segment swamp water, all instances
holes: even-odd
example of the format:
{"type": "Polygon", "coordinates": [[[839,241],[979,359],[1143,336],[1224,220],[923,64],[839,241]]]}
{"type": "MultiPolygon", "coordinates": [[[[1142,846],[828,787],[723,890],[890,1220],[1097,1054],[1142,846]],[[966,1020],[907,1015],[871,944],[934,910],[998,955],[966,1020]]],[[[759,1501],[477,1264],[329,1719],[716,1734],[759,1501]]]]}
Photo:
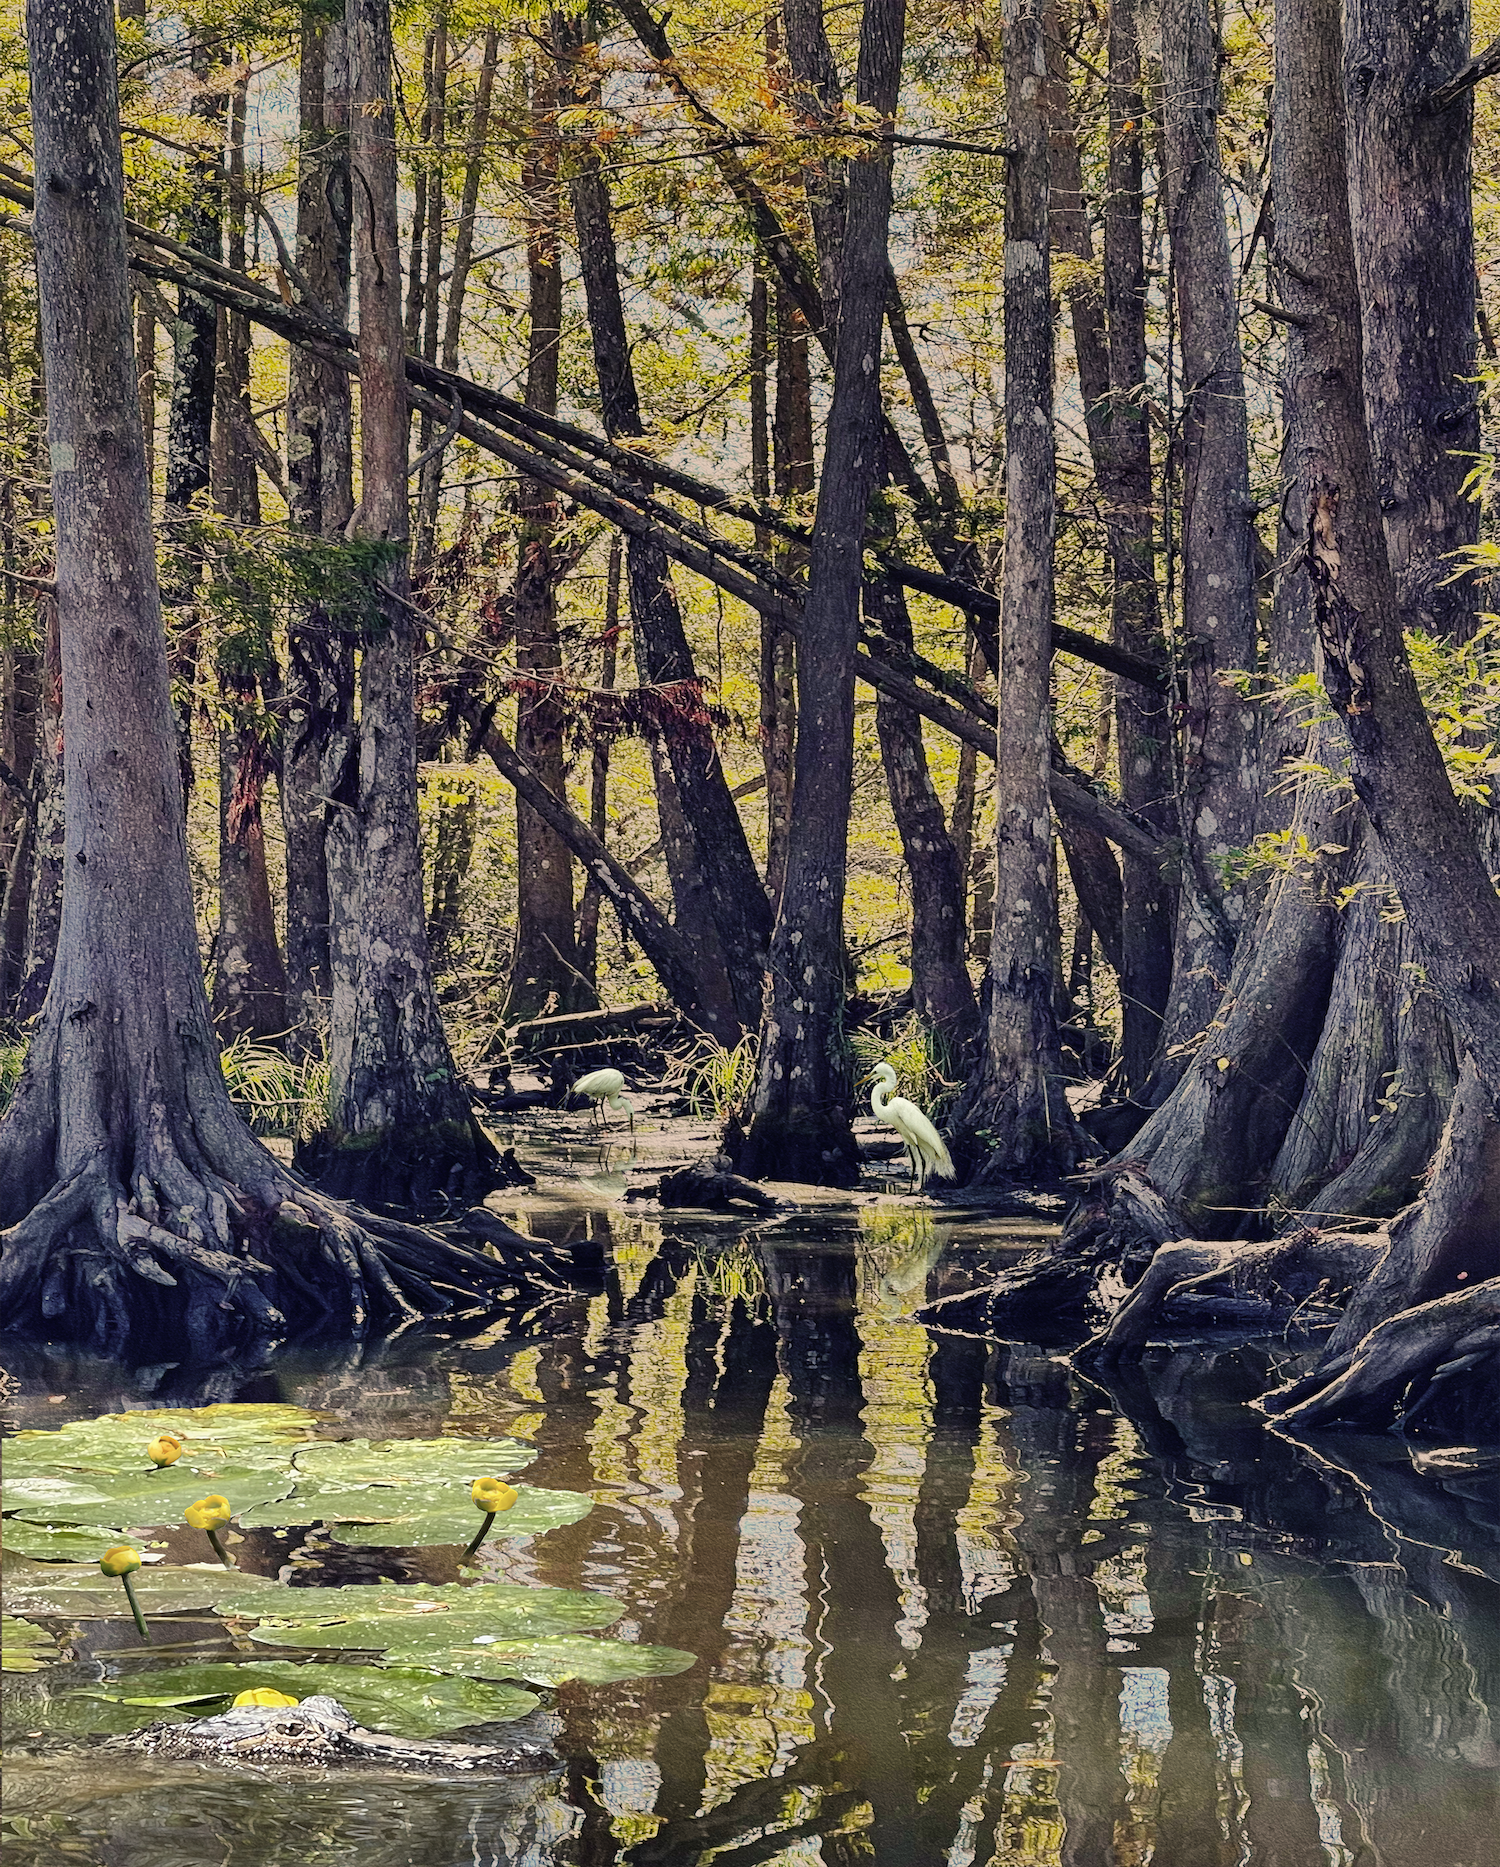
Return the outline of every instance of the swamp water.
{"type": "MultiPolygon", "coordinates": [[[[516,1730],[546,1739],[564,1763],[552,1776],[500,1782],[211,1767],[99,1750],[52,1728],[45,1699],[106,1671],[97,1657],[7,1680],[4,1862],[22,1867],[791,1867],[1137,1867],[1493,1867],[1500,1858],[1500,1510],[1493,1481],[1426,1479],[1396,1440],[1331,1435],[1303,1447],[1271,1433],[1245,1403],[1263,1387],[1276,1346],[1187,1346],[1103,1385],[1071,1373],[1056,1345],[989,1341],[940,1324],[963,1311],[916,1308],[1038,1239],[1027,1221],[963,1221],[908,1203],[835,1201],[768,1221],[633,1215],[617,1177],[586,1170],[490,1205],[556,1249],[554,1287],[526,1280],[500,1320],[465,1342],[401,1339],[360,1355],[284,1353],[265,1371],[121,1370],[20,1351],[8,1427],[49,1427],[124,1407],[280,1400],[335,1413],[341,1431],[373,1439],[453,1433],[516,1435],[539,1449],[525,1481],[590,1494],[592,1514],[542,1537],[487,1544],[475,1565],[486,1580],[604,1591],[627,1605],[610,1636],[690,1650],[698,1663],[676,1676],[561,1687],[516,1730]]],[[[275,1548],[339,1581],[452,1582],[457,1550],[333,1549],[324,1534],[295,1531],[275,1548]]],[[[92,1625],[111,1672],[139,1645],[127,1621],[92,1625]]]]}

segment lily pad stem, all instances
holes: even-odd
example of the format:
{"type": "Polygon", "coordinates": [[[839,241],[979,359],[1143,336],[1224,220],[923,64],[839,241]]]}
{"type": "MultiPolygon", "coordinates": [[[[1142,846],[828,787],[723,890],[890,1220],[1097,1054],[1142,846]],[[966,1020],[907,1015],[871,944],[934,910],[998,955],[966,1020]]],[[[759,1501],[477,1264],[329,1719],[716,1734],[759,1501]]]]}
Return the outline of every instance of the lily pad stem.
{"type": "Polygon", "coordinates": [[[236,1565],[221,1543],[218,1533],[215,1529],[209,1528],[206,1533],[216,1554],[224,1567],[228,1569],[234,1569],[236,1565]]]}
{"type": "Polygon", "coordinates": [[[139,1605],[129,1574],[124,1574],[120,1576],[137,1629],[142,1639],[149,1642],[150,1632],[139,1605]]]}
{"type": "Polygon", "coordinates": [[[465,1558],[471,1557],[476,1553],[488,1534],[498,1512],[489,1512],[484,1518],[478,1532],[464,1552],[465,1558]]]}

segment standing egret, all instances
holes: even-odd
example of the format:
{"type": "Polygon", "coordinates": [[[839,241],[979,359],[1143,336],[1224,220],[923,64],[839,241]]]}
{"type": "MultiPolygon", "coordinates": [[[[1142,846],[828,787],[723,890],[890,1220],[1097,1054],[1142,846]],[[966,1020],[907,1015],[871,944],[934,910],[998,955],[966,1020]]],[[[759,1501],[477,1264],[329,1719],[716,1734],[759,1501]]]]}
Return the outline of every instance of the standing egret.
{"type": "Polygon", "coordinates": [[[576,1081],[572,1087],[572,1093],[592,1099],[594,1103],[594,1117],[603,1125],[603,1107],[628,1113],[632,1135],[634,1130],[633,1115],[633,1103],[621,1093],[624,1087],[624,1077],[620,1071],[610,1068],[604,1068],[589,1073],[576,1081]]]}
{"type": "Polygon", "coordinates": [[[956,1179],[956,1169],[942,1137],[927,1116],[908,1099],[891,1095],[898,1082],[896,1071],[889,1063],[883,1062],[875,1067],[871,1106],[877,1119],[897,1129],[907,1149],[915,1188],[920,1189],[929,1172],[948,1180],[956,1179]]]}

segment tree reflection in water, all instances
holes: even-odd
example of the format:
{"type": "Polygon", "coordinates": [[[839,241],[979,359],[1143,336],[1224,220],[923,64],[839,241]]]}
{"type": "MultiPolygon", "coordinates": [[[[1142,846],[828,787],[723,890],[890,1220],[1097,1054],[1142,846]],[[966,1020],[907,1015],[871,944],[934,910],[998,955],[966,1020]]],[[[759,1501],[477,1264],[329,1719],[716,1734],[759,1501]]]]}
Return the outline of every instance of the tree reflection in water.
{"type": "MultiPolygon", "coordinates": [[[[364,1867],[752,1867],[1136,1867],[1480,1867],[1494,1858],[1500,1691],[1500,1527],[1493,1482],[1423,1478],[1399,1442],[1338,1435],[1302,1447],[1271,1433],[1244,1403],[1264,1388],[1262,1350],[1190,1346],[1102,1386],[1071,1374],[1059,1350],[945,1332],[915,1319],[943,1252],[944,1229],[925,1215],[873,1210],[821,1220],[817,1233],[555,1214],[536,1228],[610,1268],[537,1340],[519,1314],[414,1372],[410,1410],[428,1428],[436,1373],[446,1378],[453,1429],[522,1432],[540,1447],[535,1481],[591,1491],[595,1514],[532,1545],[488,1545],[481,1560],[499,1578],[606,1589],[628,1603],[627,1631],[700,1655],[689,1674],[557,1694],[566,1775],[529,1794],[447,1783],[304,1790],[239,1786],[231,1812],[214,1786],[176,1785],[172,1818],[142,1783],[113,1785],[107,1851],[89,1855],[96,1808],[81,1787],[56,1836],[67,1858],[148,1867],[215,1859],[364,1867]],[[189,1851],[182,1827],[205,1821],[215,1849],[189,1851]]],[[[285,1398],[358,1390],[358,1369],[287,1384],[285,1398]]],[[[397,1432],[387,1367],[380,1408],[397,1432]]]]}

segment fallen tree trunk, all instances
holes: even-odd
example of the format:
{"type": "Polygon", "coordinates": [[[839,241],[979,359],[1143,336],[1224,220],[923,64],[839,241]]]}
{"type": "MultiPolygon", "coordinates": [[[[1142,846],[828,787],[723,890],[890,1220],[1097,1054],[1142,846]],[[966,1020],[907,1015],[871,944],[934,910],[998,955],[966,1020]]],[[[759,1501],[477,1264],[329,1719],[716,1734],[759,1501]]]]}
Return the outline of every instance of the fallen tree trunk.
{"type": "Polygon", "coordinates": [[[433,1738],[413,1739],[363,1729],[334,1697],[317,1693],[295,1705],[272,1707],[241,1706],[216,1716],[181,1723],[158,1722],[108,1742],[113,1746],[165,1758],[332,1768],[368,1767],[482,1775],[543,1773],[558,1767],[558,1759],[542,1746],[515,1739],[496,1745],[475,1745],[433,1738]]]}

